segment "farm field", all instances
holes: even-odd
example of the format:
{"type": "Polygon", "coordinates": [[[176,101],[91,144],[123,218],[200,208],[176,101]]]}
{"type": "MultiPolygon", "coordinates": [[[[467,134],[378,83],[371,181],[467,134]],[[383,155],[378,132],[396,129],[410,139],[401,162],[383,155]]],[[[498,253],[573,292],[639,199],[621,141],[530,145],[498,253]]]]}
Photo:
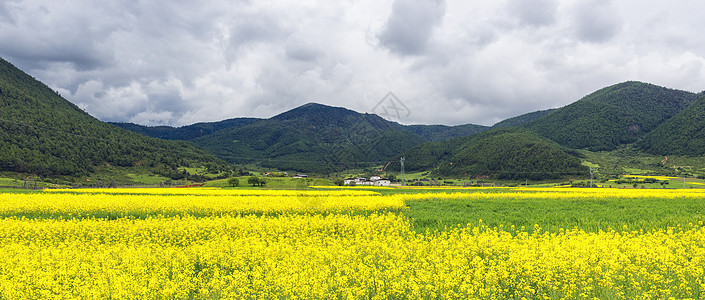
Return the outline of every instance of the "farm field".
{"type": "Polygon", "coordinates": [[[688,189],[458,188],[454,189],[428,188],[320,188],[303,190],[199,189],[120,189],[48,190],[36,193],[0,192],[0,299],[470,299],[669,299],[700,299],[705,291],[705,217],[705,190],[688,189]]]}

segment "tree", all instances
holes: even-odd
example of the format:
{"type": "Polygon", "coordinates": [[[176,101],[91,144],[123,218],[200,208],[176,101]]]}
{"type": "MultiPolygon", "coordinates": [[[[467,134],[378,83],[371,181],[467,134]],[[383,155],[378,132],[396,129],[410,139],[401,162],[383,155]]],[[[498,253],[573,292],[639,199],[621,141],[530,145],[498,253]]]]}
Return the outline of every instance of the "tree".
{"type": "Polygon", "coordinates": [[[260,186],[264,186],[266,183],[266,179],[257,177],[258,176],[252,176],[248,178],[248,183],[253,185],[254,186],[258,185],[260,186]]]}
{"type": "Polygon", "coordinates": [[[239,179],[234,177],[231,178],[227,180],[229,181],[227,181],[230,186],[234,187],[239,186],[239,179]]]}
{"type": "Polygon", "coordinates": [[[339,186],[343,186],[344,184],[344,180],[341,178],[336,179],[334,180],[334,184],[338,185],[339,186]]]}

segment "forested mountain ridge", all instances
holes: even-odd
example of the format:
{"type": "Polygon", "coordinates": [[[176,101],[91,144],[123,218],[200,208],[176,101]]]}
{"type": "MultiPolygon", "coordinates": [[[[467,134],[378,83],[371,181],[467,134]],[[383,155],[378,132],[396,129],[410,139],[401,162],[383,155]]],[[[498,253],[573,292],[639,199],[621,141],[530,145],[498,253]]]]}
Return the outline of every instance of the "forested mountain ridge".
{"type": "Polygon", "coordinates": [[[499,122],[493,125],[491,128],[510,127],[518,127],[535,120],[544,116],[556,110],[555,108],[553,109],[541,110],[524,114],[519,116],[513,117],[499,122]]]}
{"type": "Polygon", "coordinates": [[[430,170],[434,176],[461,178],[484,177],[502,179],[529,179],[534,180],[562,178],[568,176],[584,176],[588,170],[581,165],[581,161],[570,151],[547,139],[525,129],[514,127],[501,127],[483,132],[473,136],[455,139],[447,141],[420,145],[403,154],[408,164],[410,171],[419,171],[430,170]]]}
{"type": "Polygon", "coordinates": [[[481,125],[471,124],[466,124],[464,125],[449,126],[443,125],[406,125],[404,129],[412,132],[431,142],[438,142],[460,137],[469,136],[482,132],[488,129],[489,127],[481,125]]]}
{"type": "Polygon", "coordinates": [[[116,122],[109,123],[124,129],[144,135],[169,140],[181,140],[190,141],[197,138],[211,134],[224,129],[245,126],[261,120],[258,118],[233,118],[215,122],[201,122],[190,125],[180,127],[162,126],[147,126],[130,123],[116,122]]]}
{"type": "MultiPolygon", "coordinates": [[[[216,122],[202,122],[180,127],[162,126],[147,126],[130,123],[116,122],[110,122],[114,125],[140,134],[163,139],[174,140],[183,140],[190,141],[200,137],[208,135],[224,129],[232,129],[252,124],[265,119],[255,118],[234,118],[216,122]]],[[[420,136],[428,141],[441,141],[454,138],[473,135],[488,129],[489,127],[481,125],[469,124],[451,126],[443,125],[403,125],[385,121],[391,124],[384,125],[396,129],[408,131],[420,136]]],[[[272,118],[285,119],[287,115],[286,112],[272,118]]],[[[321,104],[310,103],[306,105],[323,105],[321,104]]],[[[311,120],[313,124],[317,120],[311,120]]]]}
{"type": "Polygon", "coordinates": [[[374,114],[362,114],[344,108],[327,106],[321,104],[309,103],[268,119],[259,121],[249,125],[220,131],[194,140],[197,144],[232,163],[246,163],[255,162],[267,167],[308,172],[324,173],[336,170],[381,164],[398,154],[400,149],[410,148],[426,141],[414,133],[403,130],[403,125],[387,121],[374,114]]]}
{"type": "Polygon", "coordinates": [[[454,126],[436,125],[404,125],[386,120],[374,114],[360,113],[341,107],[335,107],[314,103],[308,103],[267,119],[245,119],[241,118],[209,123],[202,123],[176,128],[164,126],[150,127],[126,123],[117,123],[116,125],[135,132],[161,138],[179,138],[191,140],[225,160],[237,164],[255,163],[267,167],[305,172],[316,172],[325,173],[335,170],[361,167],[384,163],[406,149],[425,142],[451,139],[456,137],[473,135],[488,128],[484,126],[471,124],[454,126]]]}
{"type": "Polygon", "coordinates": [[[693,93],[661,87],[651,84],[631,81],[618,84],[604,88],[586,96],[578,101],[551,112],[522,126],[567,147],[575,149],[584,149],[592,151],[606,151],[613,150],[622,145],[635,143],[643,136],[686,108],[696,100],[697,96],[693,93]]]}
{"type": "Polygon", "coordinates": [[[705,93],[700,93],[697,101],[681,112],[668,120],[652,131],[645,135],[643,139],[636,144],[637,148],[650,154],[663,155],[700,156],[705,155],[705,93]]]}
{"type": "Polygon", "coordinates": [[[170,176],[178,173],[177,167],[192,165],[208,165],[212,168],[224,169],[228,167],[224,162],[189,143],[168,141],[146,137],[102,122],[89,115],[42,83],[18,69],[10,63],[0,58],[0,170],[48,176],[53,175],[83,176],[92,173],[95,167],[112,165],[125,167],[140,166],[152,169],[155,173],[170,176]]]}

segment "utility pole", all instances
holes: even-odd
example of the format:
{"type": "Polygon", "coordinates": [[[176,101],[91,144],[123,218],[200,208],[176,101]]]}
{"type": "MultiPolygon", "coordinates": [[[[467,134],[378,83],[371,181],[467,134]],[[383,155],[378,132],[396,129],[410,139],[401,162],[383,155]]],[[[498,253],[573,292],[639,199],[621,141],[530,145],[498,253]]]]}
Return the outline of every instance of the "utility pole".
{"type": "Polygon", "coordinates": [[[405,158],[403,157],[400,158],[401,168],[401,183],[403,187],[405,185],[404,180],[404,166],[405,158]]]}

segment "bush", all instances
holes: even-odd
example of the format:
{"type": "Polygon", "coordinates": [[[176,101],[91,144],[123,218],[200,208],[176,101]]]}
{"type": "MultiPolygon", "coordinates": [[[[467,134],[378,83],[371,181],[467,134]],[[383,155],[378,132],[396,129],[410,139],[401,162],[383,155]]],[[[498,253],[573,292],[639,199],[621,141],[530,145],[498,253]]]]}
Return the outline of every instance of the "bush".
{"type": "Polygon", "coordinates": [[[258,186],[263,186],[266,184],[266,180],[262,178],[260,178],[256,176],[252,176],[248,178],[248,184],[252,184],[253,186],[260,185],[258,186]]]}

